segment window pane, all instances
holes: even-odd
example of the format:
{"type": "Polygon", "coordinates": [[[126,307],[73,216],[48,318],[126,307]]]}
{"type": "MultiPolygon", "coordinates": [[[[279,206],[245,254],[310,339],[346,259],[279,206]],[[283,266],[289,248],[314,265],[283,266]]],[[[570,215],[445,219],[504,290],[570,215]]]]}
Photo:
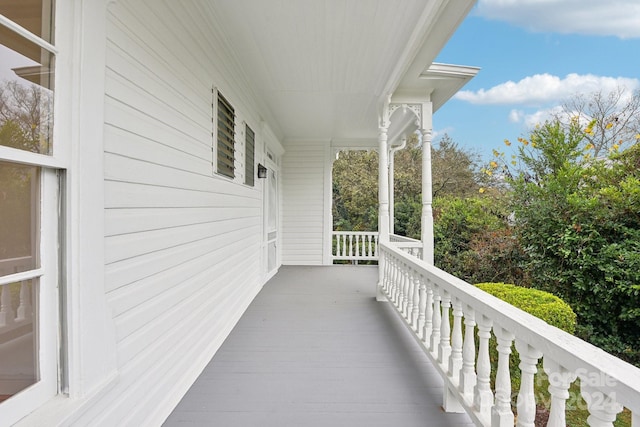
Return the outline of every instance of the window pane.
{"type": "Polygon", "coordinates": [[[37,287],[33,280],[21,282],[0,286],[0,402],[8,398],[38,381],[36,332],[37,326],[36,318],[37,308],[37,287]]]}
{"type": "Polygon", "coordinates": [[[52,54],[4,27],[0,26],[0,145],[16,148],[42,154],[51,154],[52,150],[53,108],[53,72],[54,58],[52,54]]]}
{"type": "Polygon", "coordinates": [[[53,1],[49,0],[0,0],[0,14],[13,21],[49,43],[53,44],[53,1]]]}
{"type": "Polygon", "coordinates": [[[0,276],[8,275],[37,268],[37,241],[39,210],[39,168],[35,167],[18,165],[0,161],[0,276]]]}

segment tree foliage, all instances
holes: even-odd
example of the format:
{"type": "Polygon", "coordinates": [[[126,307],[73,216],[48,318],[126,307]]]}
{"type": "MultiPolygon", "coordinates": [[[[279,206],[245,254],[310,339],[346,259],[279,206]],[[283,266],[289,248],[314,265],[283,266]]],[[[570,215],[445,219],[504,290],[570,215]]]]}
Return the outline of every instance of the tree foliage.
{"type": "Polygon", "coordinates": [[[608,150],[617,150],[625,144],[632,144],[640,133],[640,91],[633,92],[621,87],[609,93],[599,92],[588,94],[578,94],[566,101],[561,108],[561,112],[556,114],[554,119],[562,124],[565,129],[571,126],[573,121],[585,126],[584,139],[586,144],[592,146],[592,155],[597,158],[602,155],[606,155],[608,150]]]}
{"type": "MultiPolygon", "coordinates": [[[[378,156],[376,151],[342,151],[333,166],[333,213],[335,230],[363,231],[377,230],[378,202],[378,156]]],[[[415,134],[408,138],[406,148],[395,152],[394,163],[395,233],[420,239],[422,203],[422,146],[415,134]]],[[[463,149],[448,136],[444,135],[442,139],[432,147],[432,178],[435,197],[451,195],[462,197],[477,194],[479,186],[478,155],[470,151],[463,149]]]]}
{"type": "MultiPolygon", "coordinates": [[[[479,156],[474,152],[462,148],[446,134],[432,147],[431,153],[432,163],[432,187],[434,200],[440,197],[468,197],[477,195],[480,185],[478,179],[479,156]]],[[[395,158],[395,233],[420,240],[422,204],[421,198],[422,190],[422,149],[417,138],[413,137],[408,140],[407,148],[396,153],[395,158]]]]}
{"type": "Polygon", "coordinates": [[[594,156],[595,144],[590,137],[592,122],[583,130],[578,119],[566,125],[555,119],[535,129],[527,139],[521,139],[521,146],[518,152],[518,168],[506,168],[513,190],[513,204],[518,238],[527,255],[526,266],[532,277],[533,286],[552,292],[569,302],[578,316],[578,334],[606,350],[636,363],[640,362],[640,174],[640,146],[634,141],[626,141],[629,148],[621,151],[603,139],[596,142],[600,147],[600,155],[594,156]]]}
{"type": "Polygon", "coordinates": [[[493,281],[517,283],[521,285],[528,285],[528,276],[522,266],[524,254],[510,225],[508,205],[500,198],[475,196],[466,198],[449,196],[434,199],[435,262],[438,267],[471,283],[493,281]]]}
{"type": "Polygon", "coordinates": [[[357,231],[376,231],[378,224],[378,153],[374,151],[345,151],[339,153],[339,157],[333,164],[333,218],[334,230],[357,231]]]}
{"type": "Polygon", "coordinates": [[[15,80],[0,82],[0,145],[40,153],[49,153],[52,127],[53,98],[52,92],[40,86],[33,84],[22,84],[15,80]]]}

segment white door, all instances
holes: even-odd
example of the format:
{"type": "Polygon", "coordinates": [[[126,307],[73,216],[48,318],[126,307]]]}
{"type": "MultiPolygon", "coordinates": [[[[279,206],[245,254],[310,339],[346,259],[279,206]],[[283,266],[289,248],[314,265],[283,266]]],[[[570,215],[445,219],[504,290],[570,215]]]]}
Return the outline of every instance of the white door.
{"type": "Polygon", "coordinates": [[[265,235],[266,251],[265,257],[266,261],[266,274],[267,280],[274,275],[279,266],[278,253],[278,179],[277,173],[272,164],[268,169],[267,180],[265,188],[265,201],[266,231],[265,235]]]}

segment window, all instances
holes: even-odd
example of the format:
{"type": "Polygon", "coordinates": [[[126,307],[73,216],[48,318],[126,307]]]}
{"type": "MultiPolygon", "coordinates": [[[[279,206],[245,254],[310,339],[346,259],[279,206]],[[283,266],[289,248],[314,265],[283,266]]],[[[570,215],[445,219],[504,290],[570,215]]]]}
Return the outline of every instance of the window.
{"type": "Polygon", "coordinates": [[[245,124],[245,184],[247,185],[254,186],[255,182],[255,134],[249,126],[245,124]]]}
{"type": "Polygon", "coordinates": [[[9,399],[27,412],[57,392],[57,302],[58,254],[57,250],[58,216],[58,182],[56,170],[47,165],[53,164],[53,101],[55,49],[53,45],[53,14],[54,5],[52,0],[0,2],[0,96],[0,203],[0,419],[9,423],[16,412],[5,413],[7,405],[1,403],[9,399]]]}
{"type": "Polygon", "coordinates": [[[52,40],[51,3],[44,0],[41,10],[34,9],[32,2],[3,2],[0,6],[0,13],[9,19],[16,18],[16,24],[41,37],[35,39],[15,31],[0,24],[0,145],[41,154],[52,154],[52,149],[54,54],[48,49],[52,40]]]}
{"type": "Polygon", "coordinates": [[[235,111],[228,101],[218,91],[217,96],[217,173],[231,178],[235,178],[235,111]]]}

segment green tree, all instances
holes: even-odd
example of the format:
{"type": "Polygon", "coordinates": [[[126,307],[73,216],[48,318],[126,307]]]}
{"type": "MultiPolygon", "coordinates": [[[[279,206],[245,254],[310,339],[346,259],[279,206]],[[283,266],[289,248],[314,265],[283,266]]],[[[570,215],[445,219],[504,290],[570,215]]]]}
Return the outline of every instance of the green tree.
{"type": "MultiPolygon", "coordinates": [[[[432,192],[434,199],[451,196],[458,197],[466,197],[477,196],[480,186],[478,166],[479,162],[479,154],[461,147],[446,134],[435,143],[431,150],[432,166],[432,192]]],[[[396,233],[405,236],[420,239],[422,205],[421,197],[422,193],[422,149],[416,135],[412,135],[408,140],[406,149],[396,152],[395,159],[395,222],[394,226],[396,233]]]]}
{"type": "Polygon", "coordinates": [[[49,153],[52,127],[53,111],[53,93],[39,85],[22,83],[14,80],[0,82],[0,145],[6,146],[39,153],[49,153]]]}
{"type": "MultiPolygon", "coordinates": [[[[377,151],[342,151],[333,166],[333,218],[335,230],[367,231],[377,230],[378,202],[378,156],[377,151]]],[[[417,137],[414,133],[408,139],[406,148],[395,153],[394,167],[395,231],[399,234],[420,239],[422,179],[422,149],[417,137]]],[[[479,155],[458,146],[447,134],[432,148],[432,178],[435,197],[447,195],[468,196],[477,194],[479,187],[477,167],[479,163],[479,155]]]]}
{"type": "Polygon", "coordinates": [[[435,265],[471,283],[494,281],[517,283],[521,285],[528,285],[528,277],[522,267],[524,254],[510,225],[508,205],[500,198],[479,196],[462,198],[450,196],[435,198],[434,206],[435,265]]]}
{"type": "Polygon", "coordinates": [[[608,150],[617,150],[623,145],[633,144],[640,134],[640,91],[631,92],[623,87],[619,87],[615,90],[607,93],[601,91],[588,94],[577,94],[564,103],[560,113],[556,114],[555,120],[562,123],[564,129],[569,129],[575,120],[585,126],[584,140],[592,146],[591,155],[596,158],[607,154],[608,150]]]}
{"type": "Polygon", "coordinates": [[[334,230],[354,231],[377,231],[378,213],[378,155],[376,151],[345,151],[339,153],[339,158],[334,162],[333,169],[333,224],[334,230]]]}
{"type": "Polygon", "coordinates": [[[595,148],[588,126],[585,130],[579,120],[573,120],[567,125],[555,120],[536,128],[527,139],[521,138],[517,158],[517,167],[503,166],[513,188],[512,206],[519,240],[527,255],[526,266],[532,277],[533,286],[552,292],[567,301],[578,315],[578,335],[621,357],[640,364],[640,224],[640,176],[638,170],[640,163],[640,149],[634,141],[628,143],[629,148],[620,152],[602,143],[598,157],[593,155],[595,148]]]}

